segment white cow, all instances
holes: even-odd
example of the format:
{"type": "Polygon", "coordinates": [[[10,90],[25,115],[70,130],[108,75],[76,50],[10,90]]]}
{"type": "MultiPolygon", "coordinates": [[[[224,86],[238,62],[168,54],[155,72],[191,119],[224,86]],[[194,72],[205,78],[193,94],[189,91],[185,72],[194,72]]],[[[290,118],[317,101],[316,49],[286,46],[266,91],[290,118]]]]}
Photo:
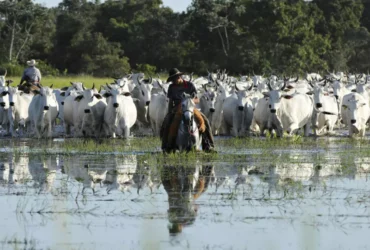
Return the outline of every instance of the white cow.
{"type": "Polygon", "coordinates": [[[152,82],[152,77],[148,80],[143,80],[144,75],[142,74],[137,74],[135,78],[133,75],[133,79],[135,86],[136,86],[132,92],[133,98],[136,98],[135,104],[137,109],[137,121],[140,125],[144,126],[149,125],[148,116],[148,107],[150,103],[151,99],[151,92],[153,87],[152,82]]]}
{"type": "Polygon", "coordinates": [[[108,130],[109,135],[111,135],[114,139],[116,136],[116,134],[128,138],[130,134],[130,128],[135,124],[137,117],[137,112],[135,104],[127,85],[120,87],[117,85],[108,86],[109,91],[103,96],[107,98],[107,106],[104,113],[104,121],[108,130]]]}
{"type": "Polygon", "coordinates": [[[10,106],[8,110],[8,115],[10,130],[10,132],[13,137],[17,136],[16,129],[18,129],[19,135],[23,134],[29,127],[29,116],[28,112],[31,101],[32,101],[33,95],[25,93],[21,91],[14,87],[9,87],[9,104],[10,106]]]}
{"type": "Polygon", "coordinates": [[[70,135],[71,131],[71,125],[76,131],[75,124],[77,124],[78,114],[78,108],[80,104],[80,102],[76,101],[75,98],[80,95],[83,94],[83,91],[73,90],[71,90],[69,95],[65,98],[63,105],[63,109],[64,127],[66,135],[70,135]]]}
{"type": "Polygon", "coordinates": [[[9,133],[9,121],[8,114],[9,106],[8,87],[6,86],[2,87],[0,87],[0,123],[1,127],[5,130],[5,134],[8,135],[9,133]]]}
{"type": "Polygon", "coordinates": [[[149,105],[149,116],[150,122],[153,132],[155,136],[159,136],[161,127],[166,115],[167,115],[168,111],[168,102],[167,93],[168,87],[169,86],[165,87],[159,83],[157,83],[159,87],[162,91],[157,93],[157,94],[152,95],[150,104],[149,105]]]}
{"type": "Polygon", "coordinates": [[[216,80],[217,95],[215,105],[215,111],[212,115],[212,118],[210,122],[211,123],[212,131],[214,135],[218,135],[222,133],[224,131],[219,131],[222,129],[223,111],[223,107],[225,99],[230,96],[232,91],[230,89],[228,85],[227,87],[226,83],[223,83],[222,81],[216,80]]]}
{"type": "Polygon", "coordinates": [[[313,94],[314,103],[315,109],[314,107],[313,120],[313,126],[315,135],[320,135],[326,133],[332,134],[336,123],[338,119],[339,112],[337,103],[336,98],[332,95],[330,95],[328,91],[324,89],[326,82],[321,87],[315,80],[309,83],[314,90],[307,93],[313,94]]]}
{"type": "Polygon", "coordinates": [[[69,87],[65,87],[61,89],[54,89],[53,92],[55,94],[58,104],[59,108],[59,112],[58,117],[60,120],[62,125],[64,125],[64,103],[66,98],[70,95],[71,91],[75,90],[79,91],[83,91],[85,88],[81,82],[70,82],[71,86],[69,87]]]}
{"type": "Polygon", "coordinates": [[[75,136],[90,136],[99,137],[105,135],[104,126],[104,114],[107,104],[103,98],[97,91],[93,85],[92,89],[88,89],[84,90],[82,94],[78,95],[75,99],[79,103],[78,108],[77,117],[74,117],[74,122],[75,136]]]}
{"type": "Polygon", "coordinates": [[[203,114],[207,117],[209,121],[212,121],[212,117],[215,111],[215,106],[217,95],[217,91],[215,91],[206,87],[206,85],[203,85],[204,91],[202,95],[201,93],[200,99],[199,108],[203,114]]]}
{"type": "MultiPolygon", "coordinates": [[[[248,100],[248,92],[252,89],[253,85],[252,83],[249,89],[239,89],[235,83],[235,93],[227,98],[225,99],[223,107],[223,131],[229,134],[230,130],[232,135],[236,137],[245,135],[249,132],[249,128],[251,124],[252,117],[245,117],[249,112],[244,112],[244,108],[247,107],[246,104],[248,100]]],[[[253,110],[252,113],[253,115],[253,110]]]]}
{"type": "Polygon", "coordinates": [[[356,135],[363,137],[365,136],[366,128],[366,122],[368,121],[370,114],[370,110],[368,101],[361,95],[357,93],[351,93],[343,96],[342,109],[341,111],[342,115],[344,124],[348,125],[349,131],[349,136],[352,137],[356,135]]]}
{"type": "Polygon", "coordinates": [[[306,94],[297,93],[295,94],[284,94],[286,83],[284,82],[283,86],[279,89],[272,89],[272,88],[269,82],[268,86],[270,91],[264,93],[265,97],[269,97],[269,106],[271,114],[271,124],[274,129],[276,129],[277,136],[282,137],[285,130],[291,135],[295,133],[299,129],[305,127],[304,133],[305,137],[309,135],[311,121],[313,110],[313,99],[306,94]]]}
{"type": "Polygon", "coordinates": [[[31,125],[35,130],[35,135],[39,138],[43,136],[51,138],[52,136],[52,123],[53,125],[58,114],[58,110],[59,110],[57,101],[54,93],[53,92],[52,85],[50,88],[48,87],[39,86],[41,90],[37,91],[34,91],[35,94],[32,99],[28,110],[29,120],[30,118],[31,125]]]}

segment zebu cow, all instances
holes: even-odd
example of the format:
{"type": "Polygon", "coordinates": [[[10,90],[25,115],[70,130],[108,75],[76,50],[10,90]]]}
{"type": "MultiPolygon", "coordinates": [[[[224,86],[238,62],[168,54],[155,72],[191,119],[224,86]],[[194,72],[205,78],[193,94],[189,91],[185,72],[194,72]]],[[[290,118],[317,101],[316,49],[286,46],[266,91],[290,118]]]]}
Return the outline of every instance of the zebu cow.
{"type": "Polygon", "coordinates": [[[182,113],[182,121],[180,124],[176,140],[176,144],[180,152],[183,151],[189,151],[193,149],[198,150],[201,148],[202,136],[199,132],[194,116],[194,112],[195,104],[193,101],[194,96],[183,93],[183,99],[181,103],[182,113]]]}
{"type": "Polygon", "coordinates": [[[223,133],[229,134],[231,129],[231,134],[236,137],[241,136],[247,135],[249,133],[249,129],[252,121],[253,113],[252,108],[249,108],[249,112],[243,109],[250,107],[247,105],[248,97],[248,92],[253,88],[253,84],[247,89],[239,89],[235,83],[235,94],[232,95],[225,99],[223,107],[223,133]]]}
{"type": "Polygon", "coordinates": [[[53,92],[55,94],[58,104],[59,108],[59,112],[58,117],[60,120],[62,125],[64,125],[64,106],[65,100],[70,94],[72,90],[80,91],[82,92],[85,88],[81,82],[70,82],[71,86],[69,87],[65,87],[61,89],[54,89],[53,92]]]}
{"type": "Polygon", "coordinates": [[[79,95],[74,99],[80,103],[78,106],[78,116],[74,120],[75,136],[90,136],[99,137],[103,135],[106,135],[103,127],[104,121],[104,114],[107,104],[101,95],[96,92],[94,84],[92,89],[87,89],[83,91],[83,94],[79,95]]]}
{"type": "Polygon", "coordinates": [[[326,84],[326,79],[324,85],[320,86],[317,82],[317,80],[313,80],[315,81],[309,83],[313,89],[309,94],[313,94],[314,102],[313,125],[315,135],[320,135],[326,133],[333,134],[334,127],[337,121],[339,112],[337,102],[334,96],[329,94],[327,90],[323,90],[326,84]]]}
{"type": "Polygon", "coordinates": [[[259,131],[261,136],[263,136],[265,132],[266,128],[267,129],[271,131],[272,130],[271,125],[271,113],[269,109],[269,98],[267,97],[261,97],[257,102],[256,106],[253,113],[252,129],[256,131],[260,130],[259,131]],[[254,125],[257,124],[258,128],[254,125]]]}
{"type": "Polygon", "coordinates": [[[18,129],[20,136],[29,126],[29,114],[28,112],[30,104],[32,100],[33,96],[25,93],[21,91],[14,87],[9,87],[9,103],[8,116],[9,122],[10,132],[13,137],[17,136],[16,129],[18,129]]]}
{"type": "Polygon", "coordinates": [[[34,90],[34,95],[31,101],[28,111],[29,118],[32,126],[35,130],[35,135],[39,138],[43,136],[50,138],[52,137],[52,124],[54,124],[56,118],[59,110],[57,101],[54,92],[53,94],[52,85],[50,88],[39,85],[40,90],[34,90]]]}
{"type": "Polygon", "coordinates": [[[128,138],[130,134],[130,128],[135,124],[137,116],[137,112],[136,107],[130,92],[127,85],[120,87],[117,85],[108,85],[109,91],[103,96],[107,98],[107,106],[104,113],[104,121],[108,131],[109,135],[115,138],[117,133],[118,136],[123,136],[126,138],[128,138]]]}
{"type": "Polygon", "coordinates": [[[343,96],[342,109],[341,111],[342,115],[344,124],[348,125],[349,131],[349,136],[352,137],[356,135],[363,137],[365,136],[366,128],[366,122],[368,121],[370,114],[370,110],[368,101],[361,95],[357,93],[351,93],[343,96]]]}
{"type": "Polygon", "coordinates": [[[215,111],[215,106],[217,95],[217,91],[215,91],[208,89],[206,85],[203,85],[204,91],[200,98],[199,108],[204,115],[206,116],[209,121],[212,121],[212,117],[215,111]]]}
{"type": "Polygon", "coordinates": [[[150,103],[151,99],[151,91],[153,87],[152,82],[152,77],[148,80],[144,80],[142,79],[144,75],[142,74],[137,74],[135,78],[133,77],[134,82],[135,86],[136,86],[132,92],[133,98],[136,98],[135,104],[137,109],[137,122],[142,125],[146,126],[149,125],[148,116],[148,107],[150,103]]]}
{"type": "Polygon", "coordinates": [[[165,88],[161,83],[157,82],[157,84],[161,92],[160,92],[156,94],[152,95],[150,104],[149,105],[149,116],[150,122],[153,132],[154,136],[159,136],[161,127],[166,115],[167,115],[168,111],[168,100],[167,96],[168,84],[165,88]]]}
{"type": "Polygon", "coordinates": [[[8,114],[9,106],[8,87],[6,86],[4,87],[0,87],[0,123],[1,127],[5,130],[5,134],[8,135],[9,133],[9,121],[8,114]]]}
{"type": "Polygon", "coordinates": [[[303,127],[305,128],[304,133],[305,136],[309,136],[310,127],[313,110],[313,100],[307,94],[303,94],[297,93],[288,95],[283,93],[286,86],[286,82],[285,81],[280,89],[272,89],[272,88],[269,82],[268,85],[270,91],[263,94],[267,97],[269,97],[269,106],[271,114],[271,124],[273,128],[276,128],[277,136],[282,137],[285,130],[291,135],[295,133],[299,129],[303,127]]]}
{"type": "Polygon", "coordinates": [[[225,131],[219,131],[222,129],[223,111],[223,107],[225,99],[231,95],[231,91],[228,85],[218,80],[215,82],[217,90],[217,95],[215,105],[215,112],[213,112],[212,117],[210,122],[214,135],[218,135],[224,132],[225,131]]]}

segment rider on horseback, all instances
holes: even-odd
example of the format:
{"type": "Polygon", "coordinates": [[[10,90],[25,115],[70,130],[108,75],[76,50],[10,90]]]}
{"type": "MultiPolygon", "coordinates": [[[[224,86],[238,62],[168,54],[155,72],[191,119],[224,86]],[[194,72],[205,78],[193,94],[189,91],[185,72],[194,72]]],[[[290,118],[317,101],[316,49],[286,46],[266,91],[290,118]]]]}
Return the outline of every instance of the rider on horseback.
{"type": "MultiPolygon", "coordinates": [[[[168,113],[162,125],[161,133],[162,143],[162,150],[166,152],[170,152],[176,150],[176,140],[177,134],[182,117],[182,112],[180,104],[182,100],[183,92],[191,95],[198,93],[193,83],[183,80],[181,75],[185,74],[175,68],[170,70],[169,75],[167,82],[173,82],[169,87],[167,96],[169,99],[168,113]]],[[[214,151],[214,141],[211,129],[209,122],[205,116],[198,110],[194,108],[194,116],[199,129],[199,131],[202,135],[202,147],[204,151],[214,151]]],[[[195,104],[199,103],[199,98],[195,95],[195,97],[193,100],[195,104]]]]}
{"type": "Polygon", "coordinates": [[[40,83],[41,81],[41,74],[39,69],[35,67],[36,63],[36,61],[32,59],[32,60],[26,62],[29,67],[28,67],[25,69],[19,85],[22,85],[24,81],[32,85],[36,85],[40,83]]]}

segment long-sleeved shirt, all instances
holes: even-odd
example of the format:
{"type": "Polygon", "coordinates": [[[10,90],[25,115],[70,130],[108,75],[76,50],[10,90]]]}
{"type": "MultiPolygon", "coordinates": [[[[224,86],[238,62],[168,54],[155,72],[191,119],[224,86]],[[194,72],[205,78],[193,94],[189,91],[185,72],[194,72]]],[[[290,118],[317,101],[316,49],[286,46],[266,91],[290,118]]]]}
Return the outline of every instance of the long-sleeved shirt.
{"type": "Polygon", "coordinates": [[[34,66],[27,67],[24,71],[21,81],[26,81],[37,82],[41,82],[41,74],[39,70],[39,69],[34,66]]]}
{"type": "Polygon", "coordinates": [[[184,82],[180,84],[176,84],[174,83],[170,84],[167,95],[170,101],[169,103],[169,107],[168,111],[171,112],[173,107],[177,106],[182,100],[182,94],[185,93],[189,94],[190,95],[194,93],[197,94],[197,91],[193,83],[191,82],[184,81],[184,82]]]}

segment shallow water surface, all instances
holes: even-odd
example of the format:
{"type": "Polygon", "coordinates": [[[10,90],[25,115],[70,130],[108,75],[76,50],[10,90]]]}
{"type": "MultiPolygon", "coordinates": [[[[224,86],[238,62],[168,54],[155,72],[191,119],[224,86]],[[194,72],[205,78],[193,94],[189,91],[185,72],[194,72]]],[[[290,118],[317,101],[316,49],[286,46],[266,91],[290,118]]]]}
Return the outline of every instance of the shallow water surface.
{"type": "Polygon", "coordinates": [[[368,249],[370,245],[369,235],[370,229],[370,186],[368,182],[370,166],[367,142],[348,141],[342,142],[332,138],[283,145],[256,141],[242,143],[228,138],[218,139],[219,152],[217,156],[200,157],[192,155],[185,155],[163,157],[156,146],[149,146],[143,150],[135,150],[136,138],[131,142],[132,151],[107,151],[100,154],[84,152],[64,146],[69,140],[42,141],[26,140],[2,140],[0,158],[0,199],[2,206],[2,216],[0,230],[1,244],[4,249],[26,248],[47,249],[212,249],[368,249]]]}

